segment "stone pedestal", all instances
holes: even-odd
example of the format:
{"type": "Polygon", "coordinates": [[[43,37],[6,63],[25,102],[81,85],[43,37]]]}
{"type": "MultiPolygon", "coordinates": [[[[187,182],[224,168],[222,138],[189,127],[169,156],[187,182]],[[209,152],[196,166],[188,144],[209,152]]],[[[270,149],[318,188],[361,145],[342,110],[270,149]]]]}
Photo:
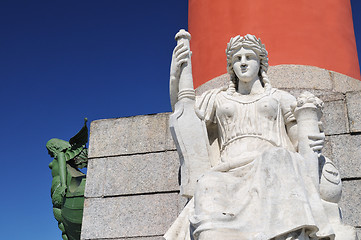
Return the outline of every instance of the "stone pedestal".
{"type": "MultiPolygon", "coordinates": [[[[89,147],[89,160],[82,231],[81,240],[123,239],[144,240],[159,240],[176,218],[186,203],[185,199],[179,196],[179,186],[178,182],[179,164],[178,156],[169,129],[168,123],[169,113],[161,113],[154,115],[137,116],[124,118],[98,120],[91,123],[89,147]]],[[[361,233],[361,88],[361,82],[341,74],[311,66],[287,65],[281,65],[269,68],[269,77],[273,86],[287,91],[296,96],[305,90],[310,91],[325,102],[323,120],[326,136],[326,144],[323,153],[335,163],[341,174],[343,183],[343,195],[340,203],[343,213],[343,222],[356,227],[360,237],[361,233]]],[[[222,75],[199,87],[196,91],[198,95],[206,90],[228,84],[228,75],[222,75]]]]}
{"type": "Polygon", "coordinates": [[[179,165],[178,156],[169,131],[168,122],[168,113],[124,118],[99,120],[91,123],[90,134],[88,175],[85,193],[85,205],[82,234],[82,239],[159,239],[170,226],[185,204],[185,200],[179,196],[178,172],[179,165]]]}

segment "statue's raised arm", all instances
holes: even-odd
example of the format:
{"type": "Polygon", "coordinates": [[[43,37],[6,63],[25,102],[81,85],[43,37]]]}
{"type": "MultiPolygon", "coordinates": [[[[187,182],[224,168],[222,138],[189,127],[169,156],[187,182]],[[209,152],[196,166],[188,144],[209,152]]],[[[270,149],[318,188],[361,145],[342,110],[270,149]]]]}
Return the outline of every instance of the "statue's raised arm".
{"type": "Polygon", "coordinates": [[[170,73],[170,96],[172,108],[174,111],[174,106],[176,102],[183,98],[187,98],[194,99],[195,95],[194,92],[192,72],[191,58],[190,43],[191,35],[187,32],[182,29],[175,35],[175,40],[177,41],[177,45],[174,50],[172,56],[171,68],[170,73]]]}
{"type": "Polygon", "coordinates": [[[181,194],[186,197],[192,198],[197,178],[204,172],[210,169],[209,145],[206,127],[204,123],[197,114],[195,110],[195,92],[193,86],[190,45],[189,42],[191,37],[189,33],[182,29],[176,35],[177,45],[173,51],[170,75],[170,95],[172,107],[174,112],[170,117],[170,129],[179,154],[181,165],[181,194]]]}

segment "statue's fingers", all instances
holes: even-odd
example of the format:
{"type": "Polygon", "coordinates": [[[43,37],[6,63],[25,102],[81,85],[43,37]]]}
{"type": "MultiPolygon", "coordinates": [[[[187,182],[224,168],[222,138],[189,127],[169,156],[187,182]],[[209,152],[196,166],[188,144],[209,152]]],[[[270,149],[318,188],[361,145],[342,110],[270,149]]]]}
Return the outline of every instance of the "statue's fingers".
{"type": "Polygon", "coordinates": [[[319,133],[321,134],[316,134],[310,135],[307,137],[311,140],[317,140],[324,139],[325,138],[325,134],[323,133],[319,133]]]}
{"type": "Polygon", "coordinates": [[[177,51],[175,54],[176,58],[177,58],[181,55],[187,52],[188,54],[189,52],[189,50],[187,46],[185,46],[183,47],[178,50],[177,51]]]}
{"type": "Polygon", "coordinates": [[[187,62],[187,59],[183,59],[177,62],[178,63],[177,66],[179,69],[182,65],[183,64],[187,62]]]}
{"type": "Polygon", "coordinates": [[[173,52],[175,53],[181,48],[185,45],[184,44],[183,42],[180,43],[176,45],[178,46],[175,47],[173,52]]]}
{"type": "Polygon", "coordinates": [[[314,146],[316,147],[312,147],[312,150],[316,152],[317,151],[321,151],[323,148],[323,146],[314,146]]]}
{"type": "Polygon", "coordinates": [[[311,147],[319,146],[323,146],[324,144],[324,140],[320,140],[312,142],[308,145],[311,147]]]}
{"type": "Polygon", "coordinates": [[[178,62],[184,59],[188,59],[189,57],[189,51],[187,51],[177,56],[176,59],[178,62]]]}

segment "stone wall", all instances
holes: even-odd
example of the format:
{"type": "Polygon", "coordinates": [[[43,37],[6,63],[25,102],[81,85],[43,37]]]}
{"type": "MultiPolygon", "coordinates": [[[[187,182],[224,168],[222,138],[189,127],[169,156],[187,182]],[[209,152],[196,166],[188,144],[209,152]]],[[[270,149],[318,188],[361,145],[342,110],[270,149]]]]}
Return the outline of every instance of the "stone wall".
{"type": "Polygon", "coordinates": [[[179,196],[178,173],[179,166],[177,153],[170,134],[168,124],[168,113],[154,115],[137,116],[125,118],[100,120],[90,123],[89,160],[83,222],[82,239],[162,239],[162,236],[175,219],[186,202],[179,196]]]}
{"type": "MultiPolygon", "coordinates": [[[[82,235],[81,239],[113,239],[158,240],[172,224],[185,204],[185,199],[179,196],[178,173],[179,164],[177,153],[170,134],[168,123],[169,112],[159,114],[113,119],[98,120],[91,123],[89,147],[89,162],[85,195],[85,200],[82,235]]],[[[336,163],[343,179],[343,196],[340,204],[344,217],[344,222],[357,227],[361,237],[361,117],[361,82],[341,74],[314,67],[294,65],[282,65],[270,68],[269,75],[272,85],[290,92],[297,97],[304,90],[311,91],[325,102],[323,119],[326,136],[326,145],[324,149],[324,154],[336,163]]],[[[197,95],[208,89],[228,84],[229,79],[227,75],[223,75],[208,82],[197,89],[197,95]]]]}

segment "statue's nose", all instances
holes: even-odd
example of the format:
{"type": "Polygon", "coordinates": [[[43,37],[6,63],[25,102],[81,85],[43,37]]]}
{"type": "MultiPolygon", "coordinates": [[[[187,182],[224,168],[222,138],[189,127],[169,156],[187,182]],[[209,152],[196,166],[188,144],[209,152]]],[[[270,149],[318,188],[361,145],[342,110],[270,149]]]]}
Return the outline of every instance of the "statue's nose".
{"type": "Polygon", "coordinates": [[[242,57],[241,60],[241,66],[244,67],[246,66],[246,61],[245,57],[242,57]]]}

